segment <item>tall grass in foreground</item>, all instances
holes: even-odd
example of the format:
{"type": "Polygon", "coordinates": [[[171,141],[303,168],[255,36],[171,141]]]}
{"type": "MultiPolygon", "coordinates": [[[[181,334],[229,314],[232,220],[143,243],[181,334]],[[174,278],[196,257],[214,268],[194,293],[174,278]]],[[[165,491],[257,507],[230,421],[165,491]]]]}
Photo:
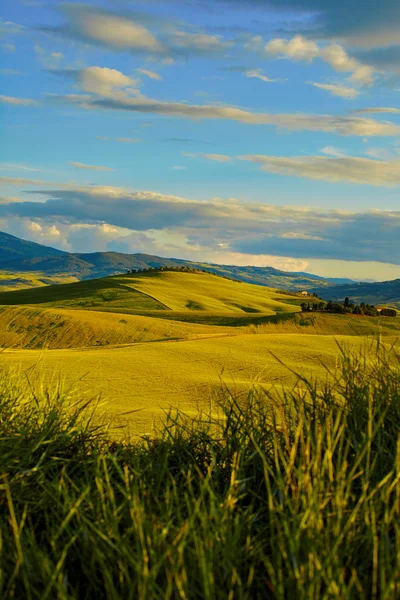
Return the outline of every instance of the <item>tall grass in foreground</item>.
{"type": "Polygon", "coordinates": [[[111,441],[107,432],[95,426],[86,407],[75,405],[57,389],[36,395],[23,387],[16,376],[3,377],[0,394],[0,446],[1,468],[0,495],[0,597],[4,599],[208,599],[277,598],[293,599],[348,598],[400,598],[400,369],[397,357],[380,350],[372,362],[360,356],[342,354],[341,371],[333,385],[304,382],[278,400],[251,390],[245,403],[229,397],[221,409],[221,418],[189,420],[180,414],[170,414],[158,436],[132,444],[111,441]]]}

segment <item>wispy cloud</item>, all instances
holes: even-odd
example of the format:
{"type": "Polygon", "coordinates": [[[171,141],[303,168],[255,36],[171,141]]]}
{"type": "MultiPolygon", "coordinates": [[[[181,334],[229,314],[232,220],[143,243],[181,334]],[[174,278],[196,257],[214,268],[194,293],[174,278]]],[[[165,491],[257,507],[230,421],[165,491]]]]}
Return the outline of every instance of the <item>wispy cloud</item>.
{"type": "Polygon", "coordinates": [[[383,113],[381,114],[387,113],[400,114],[400,108],[386,107],[372,107],[368,108],[369,107],[365,108],[359,109],[353,111],[353,113],[358,114],[365,114],[369,113],[371,114],[375,113],[378,114],[383,113]]]}
{"type": "Polygon", "coordinates": [[[261,69],[250,69],[246,71],[245,72],[245,76],[248,78],[255,78],[260,80],[266,83],[274,83],[283,81],[280,79],[272,79],[263,74],[261,69]]]}
{"type": "Polygon", "coordinates": [[[139,74],[144,75],[149,78],[153,80],[162,80],[162,76],[157,73],[156,72],[141,68],[136,69],[136,70],[139,74]]]}
{"type": "Polygon", "coordinates": [[[223,105],[198,105],[187,103],[162,101],[150,98],[141,94],[133,87],[134,81],[118,71],[99,67],[91,67],[78,72],[77,81],[84,91],[92,92],[94,96],[84,96],[81,101],[79,95],[52,96],[53,101],[59,101],[75,105],[80,104],[83,108],[98,109],[122,110],[150,114],[157,114],[196,119],[224,119],[254,125],[271,125],[293,131],[300,131],[304,130],[337,133],[341,135],[372,136],[395,136],[400,135],[400,126],[387,122],[352,116],[342,116],[307,114],[289,114],[255,113],[238,107],[223,105]]]}
{"type": "Polygon", "coordinates": [[[330,92],[333,96],[338,96],[345,99],[353,99],[357,98],[360,92],[356,89],[341,85],[329,84],[325,84],[314,82],[313,81],[312,85],[320,89],[330,92]]]}
{"type": "Polygon", "coordinates": [[[214,162],[225,163],[231,163],[232,160],[230,156],[214,153],[192,153],[182,152],[183,155],[187,157],[196,158],[204,158],[208,160],[210,160],[214,162]]]}
{"type": "Polygon", "coordinates": [[[74,167],[80,169],[88,170],[103,171],[113,171],[113,169],[109,167],[103,166],[90,165],[78,162],[70,162],[69,164],[74,167]]]}
{"type": "Polygon", "coordinates": [[[38,101],[36,100],[31,99],[27,98],[22,98],[14,97],[10,96],[0,95],[0,102],[11,105],[18,106],[34,106],[38,105],[38,101]]]}
{"type": "Polygon", "coordinates": [[[400,186],[400,159],[389,161],[377,160],[355,157],[336,157],[332,158],[317,156],[293,157],[284,157],[256,155],[239,156],[243,160],[250,161],[260,165],[261,169],[275,174],[300,177],[331,182],[348,182],[356,184],[390,187],[400,186]]]}
{"type": "Polygon", "coordinates": [[[115,138],[115,141],[122,143],[138,143],[142,141],[140,140],[142,139],[138,138],[120,137],[119,138],[115,138]]]}

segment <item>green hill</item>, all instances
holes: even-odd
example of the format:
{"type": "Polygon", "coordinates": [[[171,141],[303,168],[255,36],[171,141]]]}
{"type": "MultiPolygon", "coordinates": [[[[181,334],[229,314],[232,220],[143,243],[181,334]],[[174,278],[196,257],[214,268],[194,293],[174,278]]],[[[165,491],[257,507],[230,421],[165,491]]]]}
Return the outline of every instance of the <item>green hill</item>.
{"type": "Polygon", "coordinates": [[[142,313],[168,311],[168,317],[172,318],[171,312],[182,314],[199,313],[208,318],[209,314],[232,315],[257,314],[268,315],[297,312],[302,298],[295,295],[286,295],[269,288],[233,281],[207,273],[195,272],[152,271],[147,273],[129,274],[41,288],[25,290],[19,290],[0,293],[0,305],[45,305],[49,307],[62,307],[107,310],[113,312],[131,312],[142,313]]]}

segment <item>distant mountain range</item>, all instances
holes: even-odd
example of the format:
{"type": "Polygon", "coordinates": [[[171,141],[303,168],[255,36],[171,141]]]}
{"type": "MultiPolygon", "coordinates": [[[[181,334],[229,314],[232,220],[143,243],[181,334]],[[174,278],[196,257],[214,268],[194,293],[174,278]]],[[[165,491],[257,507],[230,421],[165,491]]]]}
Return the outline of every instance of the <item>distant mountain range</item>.
{"type": "Polygon", "coordinates": [[[400,280],[380,283],[357,283],[350,279],[342,278],[323,278],[313,274],[302,272],[288,272],[269,267],[224,265],[196,262],[173,258],[167,258],[139,253],[135,254],[126,254],[114,252],[69,253],[22,239],[0,231],[0,272],[13,273],[40,273],[44,277],[43,282],[48,283],[46,278],[59,276],[72,277],[83,280],[108,276],[134,269],[165,266],[188,266],[202,269],[246,282],[291,291],[305,290],[314,292],[323,298],[342,301],[346,295],[358,302],[362,301],[378,304],[400,305],[400,280]]]}
{"type": "Polygon", "coordinates": [[[196,262],[173,258],[167,258],[144,254],[126,254],[114,252],[79,253],[69,253],[18,238],[0,231],[0,271],[15,273],[39,272],[46,276],[68,275],[81,280],[103,277],[130,270],[164,266],[188,266],[200,268],[247,282],[273,287],[278,287],[290,290],[309,289],[317,285],[321,287],[332,286],[338,283],[352,282],[348,279],[327,279],[306,273],[287,272],[269,267],[222,265],[196,262]]]}

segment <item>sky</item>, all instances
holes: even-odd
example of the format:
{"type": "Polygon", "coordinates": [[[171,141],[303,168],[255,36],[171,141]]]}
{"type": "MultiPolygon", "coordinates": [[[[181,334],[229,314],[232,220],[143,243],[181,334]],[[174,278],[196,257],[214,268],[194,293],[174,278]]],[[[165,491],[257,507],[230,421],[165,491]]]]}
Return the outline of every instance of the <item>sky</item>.
{"type": "Polygon", "coordinates": [[[400,279],[400,2],[396,0],[180,0],[99,1],[83,3],[34,0],[5,0],[0,10],[0,231],[71,252],[113,251],[150,254],[226,264],[269,266],[292,271],[306,271],[324,276],[374,280],[400,279]]]}

